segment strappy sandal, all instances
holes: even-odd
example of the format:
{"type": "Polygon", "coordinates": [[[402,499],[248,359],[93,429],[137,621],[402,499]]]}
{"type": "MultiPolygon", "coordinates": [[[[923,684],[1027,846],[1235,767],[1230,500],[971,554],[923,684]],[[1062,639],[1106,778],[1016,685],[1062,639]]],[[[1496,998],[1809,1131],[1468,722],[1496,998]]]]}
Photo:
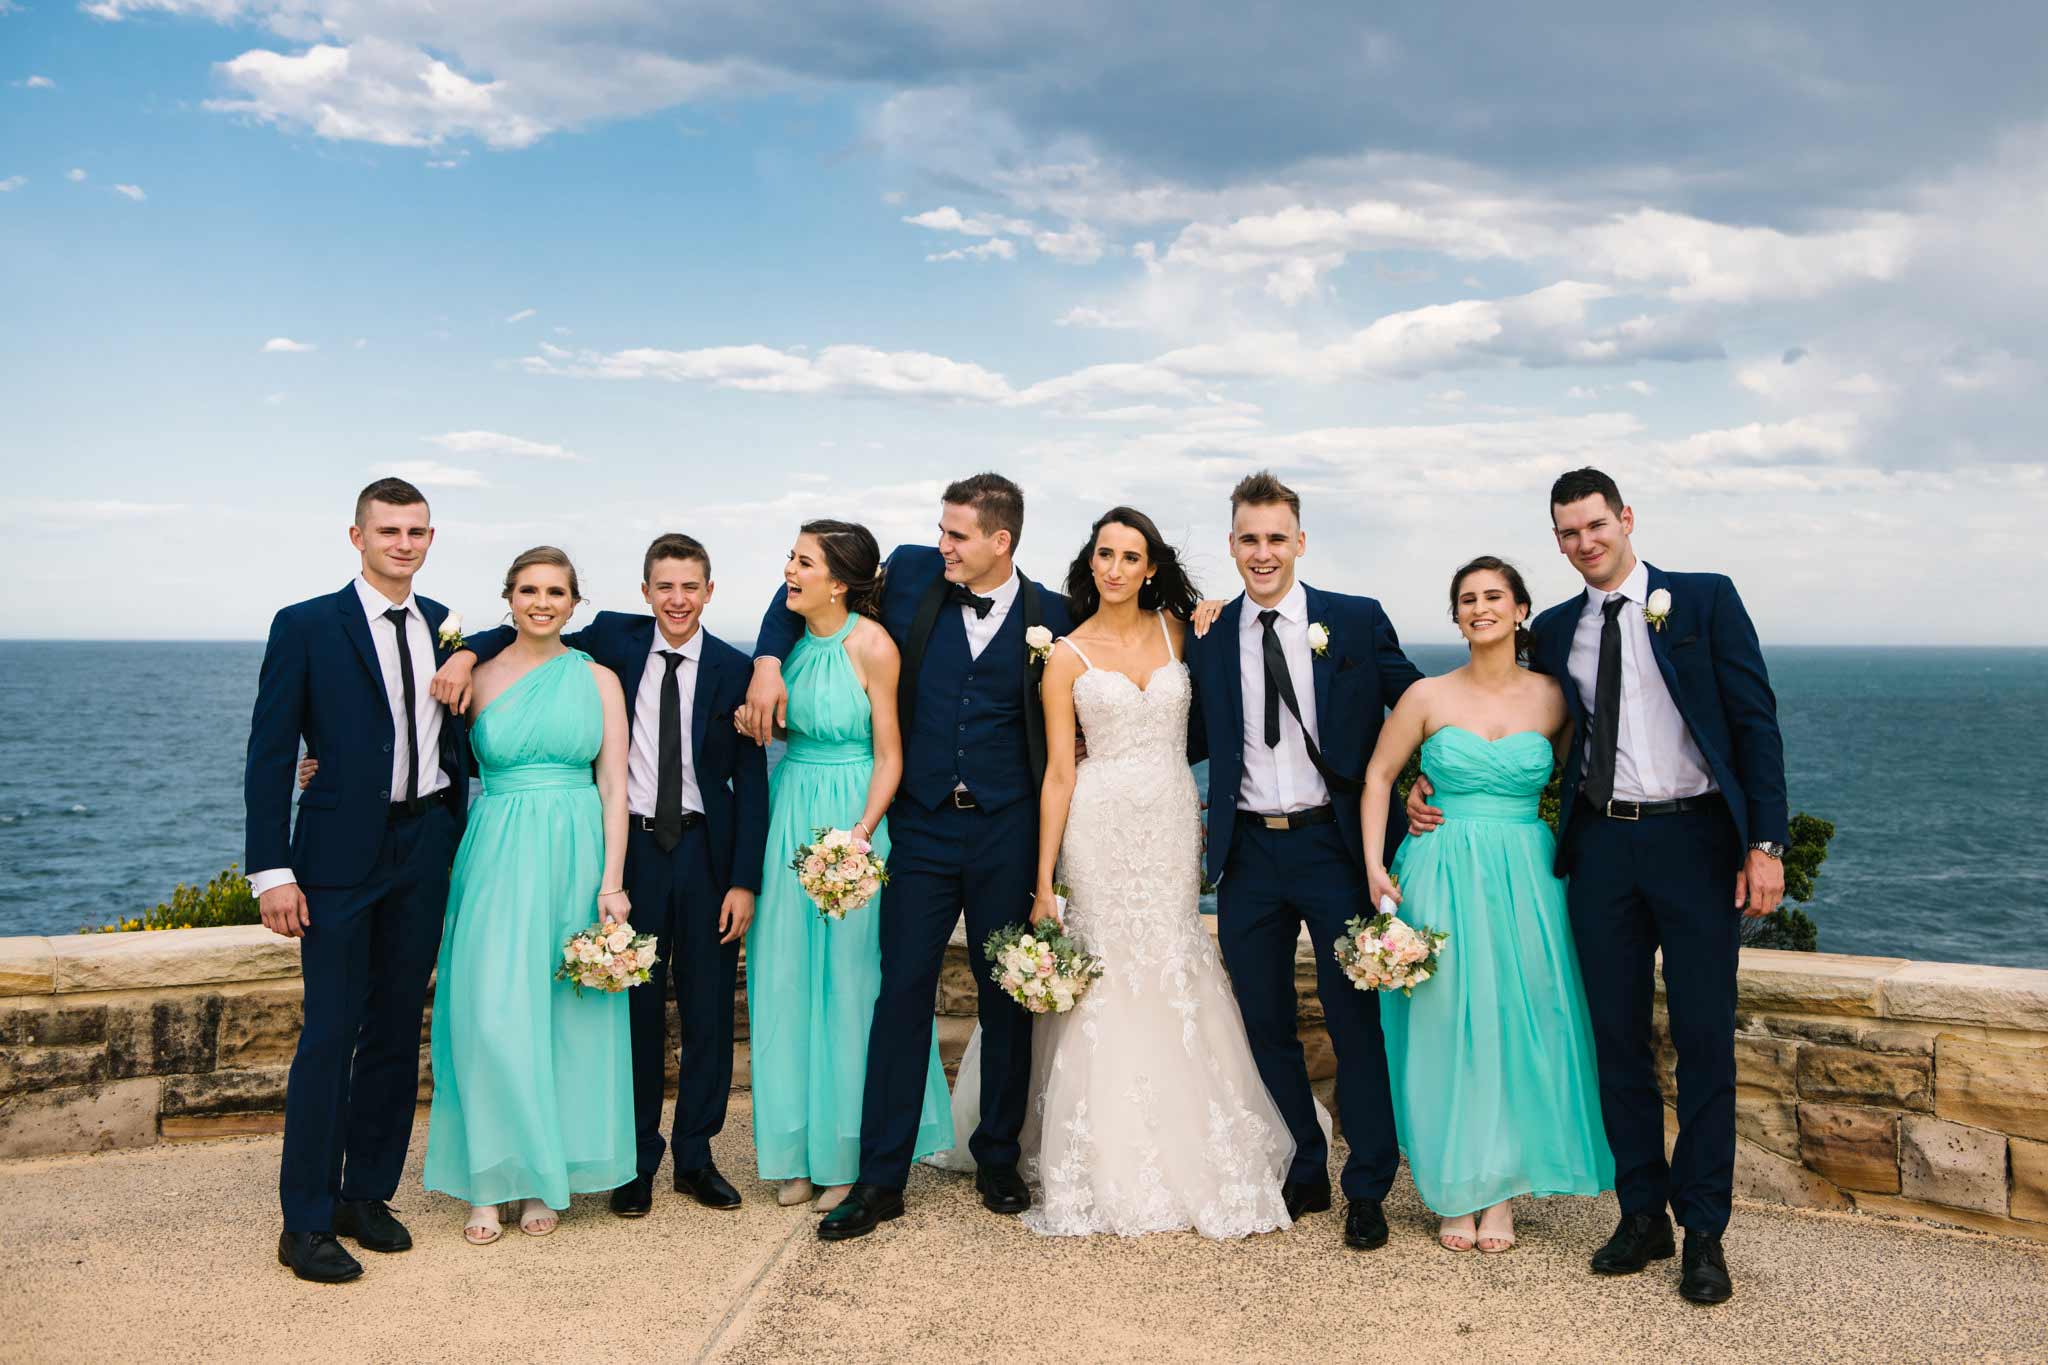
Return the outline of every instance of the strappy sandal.
{"type": "MultiPolygon", "coordinates": [[[[1505,1253],[1513,1248],[1516,1242],[1515,1234],[1511,1230],[1504,1235],[1488,1235],[1481,1230],[1475,1242],[1478,1252],[1489,1255],[1505,1253]]],[[[1512,1228],[1512,1208],[1509,1200],[1492,1207],[1504,1210],[1512,1228]]],[[[1491,1213],[1494,1209],[1487,1209],[1485,1213],[1491,1213]]]]}
{"type": "Polygon", "coordinates": [[[539,1212],[534,1212],[523,1206],[518,1225],[522,1233],[529,1236],[540,1237],[550,1235],[559,1225],[559,1215],[538,1200],[525,1201],[528,1206],[539,1204],[539,1212]]]}
{"type": "Polygon", "coordinates": [[[480,1247],[490,1245],[502,1237],[502,1228],[499,1221],[500,1210],[494,1205],[474,1207],[463,1229],[463,1237],[470,1245],[480,1247]]]}
{"type": "MultiPolygon", "coordinates": [[[[1472,1235],[1447,1230],[1456,1219],[1443,1219],[1440,1223],[1438,1242],[1445,1250],[1456,1253],[1465,1253],[1474,1250],[1476,1235],[1476,1219],[1472,1235]]],[[[1468,1214],[1459,1217],[1469,1217],[1473,1216],[1468,1214]]]]}

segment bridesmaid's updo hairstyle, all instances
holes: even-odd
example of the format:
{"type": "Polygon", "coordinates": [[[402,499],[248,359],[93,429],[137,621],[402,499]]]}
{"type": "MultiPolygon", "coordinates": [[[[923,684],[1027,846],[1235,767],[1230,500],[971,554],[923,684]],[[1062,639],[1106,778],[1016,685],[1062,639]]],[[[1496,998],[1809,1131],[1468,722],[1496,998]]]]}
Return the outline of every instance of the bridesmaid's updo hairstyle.
{"type": "Polygon", "coordinates": [[[529,549],[516,557],[506,572],[501,595],[508,603],[520,574],[526,569],[536,565],[547,565],[563,569],[567,575],[572,602],[582,603],[578,577],[575,567],[565,552],[553,546],[542,545],[529,549]]]}
{"type": "MultiPolygon", "coordinates": [[[[1464,580],[1473,573],[1490,571],[1498,574],[1504,579],[1514,601],[1533,615],[1532,599],[1518,570],[1511,564],[1496,556],[1482,555],[1466,563],[1455,574],[1449,591],[1449,614],[1455,624],[1458,614],[1458,600],[1464,580]]],[[[1532,637],[1525,621],[1516,626],[1514,640],[1517,659],[1525,662],[1529,657],[1532,637]]]]}
{"type": "Polygon", "coordinates": [[[830,576],[846,585],[848,610],[873,619],[880,620],[880,600],[884,577],[878,543],[870,531],[862,524],[822,519],[803,523],[799,531],[818,540],[830,576]]]}
{"type": "Polygon", "coordinates": [[[1116,524],[1138,532],[1145,539],[1148,562],[1157,570],[1139,590],[1138,605],[1141,610],[1162,610],[1184,621],[1189,620],[1200,598],[1176,551],[1146,514],[1124,505],[1112,508],[1096,520],[1069,570],[1065,586],[1072,618],[1077,624],[1094,615],[1101,603],[1092,572],[1092,558],[1103,527],[1116,524]]]}

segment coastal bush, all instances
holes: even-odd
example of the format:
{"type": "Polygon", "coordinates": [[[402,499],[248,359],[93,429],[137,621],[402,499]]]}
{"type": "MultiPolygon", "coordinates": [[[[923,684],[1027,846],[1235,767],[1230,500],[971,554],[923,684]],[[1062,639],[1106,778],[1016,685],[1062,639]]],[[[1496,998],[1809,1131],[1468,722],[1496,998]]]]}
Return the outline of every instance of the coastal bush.
{"type": "Polygon", "coordinates": [[[257,902],[246,879],[233,864],[199,889],[180,882],[169,899],[140,915],[79,932],[124,932],[261,923],[257,902]]]}

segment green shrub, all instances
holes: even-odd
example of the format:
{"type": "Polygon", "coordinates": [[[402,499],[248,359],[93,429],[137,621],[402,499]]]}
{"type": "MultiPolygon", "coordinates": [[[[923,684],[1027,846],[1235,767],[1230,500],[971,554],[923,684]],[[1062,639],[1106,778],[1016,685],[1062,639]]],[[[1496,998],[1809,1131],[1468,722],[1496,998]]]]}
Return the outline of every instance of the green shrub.
{"type": "Polygon", "coordinates": [[[179,883],[168,901],[160,903],[140,916],[101,926],[96,930],[85,928],[78,932],[117,932],[250,924],[260,923],[257,901],[246,878],[232,864],[200,889],[179,883]]]}

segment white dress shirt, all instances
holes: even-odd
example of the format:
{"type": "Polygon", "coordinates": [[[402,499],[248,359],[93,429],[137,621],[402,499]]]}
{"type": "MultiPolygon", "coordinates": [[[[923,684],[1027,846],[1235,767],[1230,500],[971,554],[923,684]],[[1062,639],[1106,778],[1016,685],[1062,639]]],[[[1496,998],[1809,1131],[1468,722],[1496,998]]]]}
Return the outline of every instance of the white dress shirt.
{"type": "Polygon", "coordinates": [[[704,645],[703,629],[695,630],[680,647],[670,647],[656,624],[650,653],[636,692],[628,767],[629,810],[636,815],[653,817],[658,799],[660,756],[659,748],[661,692],[667,677],[666,654],[680,653],[686,661],[676,668],[674,686],[680,698],[681,808],[685,813],[704,811],[704,803],[694,770],[692,727],[695,688],[704,645]]]}
{"type": "Polygon", "coordinates": [[[978,659],[988,644],[999,631],[1018,595],[1020,588],[1018,576],[1013,570],[1005,581],[986,594],[975,594],[988,597],[993,604],[986,617],[978,617],[970,607],[964,604],[959,608],[963,616],[971,657],[978,659]]]}
{"type": "MultiPolygon", "coordinates": [[[[391,801],[405,800],[409,757],[403,687],[395,628],[383,615],[397,605],[404,606],[414,681],[415,718],[420,758],[419,797],[427,797],[451,784],[439,763],[443,706],[430,695],[429,686],[437,668],[433,635],[414,595],[410,593],[402,604],[394,604],[359,574],[354,585],[365,612],[393,724],[392,765],[389,788],[391,801]]],[[[296,881],[290,867],[260,871],[249,876],[252,892],[259,897],[270,888],[296,881]]]]}
{"type": "Polygon", "coordinates": [[[1261,608],[1247,595],[1242,599],[1239,636],[1243,705],[1243,772],[1237,808],[1261,814],[1285,814],[1326,805],[1332,798],[1309,756],[1303,733],[1320,741],[1313,683],[1313,660],[1307,637],[1306,589],[1297,581],[1276,607],[1279,615],[1274,623],[1302,717],[1299,725],[1283,699],[1280,703],[1280,742],[1268,748],[1264,735],[1265,673],[1261,608]]]}
{"type": "Polygon", "coordinates": [[[1660,801],[1691,797],[1718,790],[1710,772],[1669,691],[1655,657],[1643,609],[1648,594],[1647,567],[1640,559],[1628,577],[1613,594],[1587,585],[1587,599],[1570,648],[1568,669],[1589,718],[1583,742],[1590,755],[1604,605],[1611,595],[1626,599],[1617,619],[1621,643],[1621,701],[1613,797],[1629,801],[1660,801]]]}

